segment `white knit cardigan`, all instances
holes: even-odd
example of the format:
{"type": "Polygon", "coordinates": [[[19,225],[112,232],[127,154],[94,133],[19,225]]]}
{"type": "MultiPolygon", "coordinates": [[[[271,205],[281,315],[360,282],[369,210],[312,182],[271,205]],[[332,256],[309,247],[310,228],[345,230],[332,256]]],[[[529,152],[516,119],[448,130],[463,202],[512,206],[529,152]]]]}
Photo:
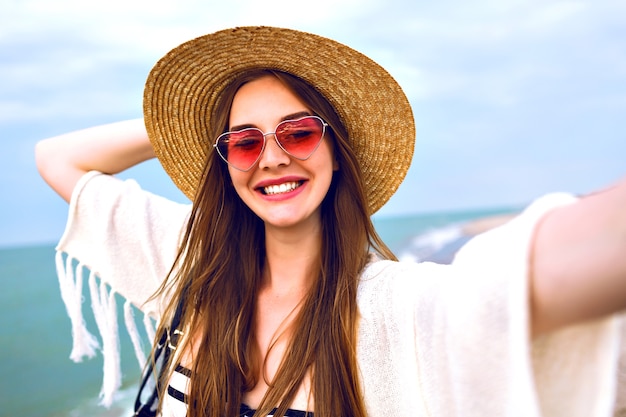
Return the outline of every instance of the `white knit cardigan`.
{"type": "MultiPolygon", "coordinates": [[[[381,261],[372,261],[362,274],[357,296],[360,315],[357,356],[366,408],[370,416],[558,416],[579,417],[621,415],[618,410],[626,411],[626,399],[622,391],[625,369],[620,369],[620,341],[624,320],[619,316],[571,327],[530,342],[528,334],[528,252],[535,224],[550,209],[574,201],[573,196],[554,194],[540,199],[509,223],[474,238],[461,249],[451,265],[381,261]]],[[[158,320],[164,300],[146,302],[170,270],[189,214],[189,205],[175,203],[141,190],[136,183],[93,172],[84,176],[74,191],[66,230],[57,247],[57,266],[62,296],[72,323],[73,347],[70,357],[75,361],[94,356],[99,348],[105,358],[101,403],[109,406],[121,384],[118,326],[115,293],[125,298],[124,316],[140,365],[146,360],[132,311],[134,306],[145,313],[145,326],[151,340],[154,336],[153,319],[158,320]],[[86,328],[82,313],[83,283],[87,280],[101,342],[86,328]]]]}

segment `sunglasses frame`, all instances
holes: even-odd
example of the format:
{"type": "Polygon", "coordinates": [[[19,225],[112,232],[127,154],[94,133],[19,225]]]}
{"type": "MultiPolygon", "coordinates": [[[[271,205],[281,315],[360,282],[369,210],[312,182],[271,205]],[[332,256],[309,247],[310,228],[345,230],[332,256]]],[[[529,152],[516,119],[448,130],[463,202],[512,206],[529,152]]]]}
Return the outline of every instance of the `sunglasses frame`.
{"type": "Polygon", "coordinates": [[[265,133],[259,129],[254,127],[247,128],[235,131],[231,131],[225,132],[218,136],[213,146],[222,160],[235,169],[244,172],[251,170],[259,161],[265,149],[267,142],[266,137],[270,135],[274,135],[277,145],[289,156],[302,161],[306,160],[311,157],[318,148],[322,141],[326,132],[326,128],[329,126],[321,117],[314,115],[310,115],[295,119],[290,119],[282,121],[275,127],[274,131],[265,133]],[[322,130],[320,138],[315,146],[309,154],[305,157],[298,157],[289,152],[283,145],[276,135],[276,132],[281,125],[290,122],[298,122],[309,118],[317,119],[322,125],[322,130]],[[263,138],[263,144],[257,157],[254,161],[247,169],[243,169],[232,164],[220,151],[218,144],[221,138],[229,134],[242,132],[245,131],[256,131],[260,132],[263,138]]]}

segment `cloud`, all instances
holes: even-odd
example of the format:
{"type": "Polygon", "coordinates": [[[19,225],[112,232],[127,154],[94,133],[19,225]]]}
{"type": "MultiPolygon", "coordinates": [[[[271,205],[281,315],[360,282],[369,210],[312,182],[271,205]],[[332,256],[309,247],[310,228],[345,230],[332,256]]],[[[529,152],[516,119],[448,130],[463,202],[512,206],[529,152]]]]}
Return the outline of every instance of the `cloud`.
{"type": "Polygon", "coordinates": [[[528,85],[538,79],[548,82],[584,68],[603,66],[606,73],[615,67],[615,59],[621,59],[619,67],[624,68],[623,45],[612,37],[600,38],[605,34],[607,15],[626,9],[617,1],[509,1],[484,0],[479,2],[440,1],[422,5],[406,0],[396,0],[391,2],[346,0],[342,1],[320,0],[306,10],[306,18],[294,13],[293,5],[285,0],[262,2],[240,0],[215,4],[197,0],[184,0],[177,2],[140,0],[131,2],[119,0],[94,4],[71,0],[50,2],[45,0],[26,0],[21,2],[12,2],[1,18],[4,34],[0,39],[4,51],[11,46],[22,53],[10,53],[11,67],[4,66],[0,72],[14,87],[24,82],[46,83],[50,80],[62,88],[70,88],[65,82],[76,83],[101,68],[114,68],[124,62],[147,68],[169,49],[188,39],[220,28],[249,24],[279,25],[314,31],[347,43],[380,61],[402,84],[413,101],[457,97],[504,106],[520,103],[528,91],[528,85]],[[577,50],[593,55],[594,60],[583,62],[577,50]],[[33,77],[42,68],[46,68],[48,77],[33,77]]]}
{"type": "Polygon", "coordinates": [[[175,2],[168,0],[113,0],[95,3],[73,0],[59,0],[52,2],[45,0],[23,0],[12,2],[3,11],[3,16],[0,21],[3,25],[3,32],[9,34],[54,32],[61,28],[80,34],[84,39],[138,50],[163,52],[188,39],[211,31],[234,26],[251,25],[276,25],[310,30],[314,27],[322,27],[357,17],[371,9],[376,2],[368,0],[319,0],[305,8],[295,7],[293,3],[286,0],[260,2],[253,0],[234,0],[227,2],[209,2],[201,0],[179,0],[175,2]]]}
{"type": "Polygon", "coordinates": [[[624,49],[626,8],[622,2],[558,1],[511,1],[451,2],[432,2],[415,12],[410,11],[410,2],[404,2],[405,7],[396,7],[394,12],[385,15],[387,24],[376,24],[378,17],[372,16],[364,26],[371,28],[367,43],[371,41],[377,45],[373,55],[385,58],[413,100],[430,100],[451,97],[463,98],[469,102],[488,103],[498,107],[524,104],[529,97],[534,95],[533,86],[552,91],[581,76],[602,76],[609,82],[624,76],[624,49]],[[387,60],[392,53],[393,59],[387,60]]]}
{"type": "MultiPolygon", "coordinates": [[[[310,31],[341,41],[377,60],[401,83],[413,105],[418,131],[418,142],[412,170],[396,196],[380,214],[483,205],[517,203],[555,188],[575,190],[601,185],[623,172],[623,156],[626,150],[621,119],[626,105],[626,3],[621,0],[497,0],[417,2],[410,0],[318,0],[304,9],[285,0],[209,2],[202,0],[114,0],[97,3],[71,0],[11,0],[4,2],[0,22],[0,141],[5,147],[1,163],[3,171],[0,187],[10,187],[17,177],[23,189],[34,190],[29,201],[44,207],[52,194],[40,192],[43,186],[32,165],[32,146],[37,138],[99,123],[140,116],[143,84],[152,65],[171,48],[193,37],[227,27],[258,24],[283,26],[310,31]]],[[[12,213],[27,212],[18,202],[2,203],[15,208],[12,213]]],[[[140,173],[142,185],[154,177],[154,167],[150,174],[140,173]]]]}
{"type": "Polygon", "coordinates": [[[147,73],[156,60],[173,47],[191,38],[219,29],[238,25],[257,24],[288,26],[304,30],[315,31],[366,12],[371,2],[352,0],[321,0],[307,10],[304,17],[301,12],[294,14],[294,5],[284,0],[269,2],[257,2],[252,0],[215,3],[197,0],[168,1],[122,0],[94,3],[71,0],[25,0],[9,2],[0,19],[0,51],[4,61],[0,68],[0,76],[3,82],[0,86],[0,124],[7,123],[48,120],[62,116],[74,119],[91,114],[118,115],[128,112],[134,114],[141,108],[141,90],[147,73]]]}

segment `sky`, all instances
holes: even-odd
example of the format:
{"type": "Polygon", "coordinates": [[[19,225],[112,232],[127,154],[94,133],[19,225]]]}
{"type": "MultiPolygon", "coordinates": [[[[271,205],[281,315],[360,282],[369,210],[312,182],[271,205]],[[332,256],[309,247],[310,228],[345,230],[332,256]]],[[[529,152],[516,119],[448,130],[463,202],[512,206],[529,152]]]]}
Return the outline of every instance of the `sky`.
{"type": "MultiPolygon", "coordinates": [[[[310,31],[340,41],[368,55],[386,68],[404,89],[413,108],[417,130],[415,153],[407,178],[393,198],[375,215],[380,217],[486,208],[522,207],[543,194],[558,191],[586,193],[611,184],[626,175],[626,3],[622,0],[553,1],[549,0],[436,0],[321,0],[299,4],[282,0],[202,0],[109,0],[105,3],[70,0],[0,0],[0,243],[0,247],[55,243],[61,237],[67,215],[67,204],[57,197],[38,176],[32,152],[37,140],[90,126],[141,117],[143,84],[153,64],[170,49],[191,38],[228,27],[250,25],[270,25],[310,31]]],[[[185,200],[154,160],[122,174],[137,179],[144,188],[179,201],[185,200]]]]}

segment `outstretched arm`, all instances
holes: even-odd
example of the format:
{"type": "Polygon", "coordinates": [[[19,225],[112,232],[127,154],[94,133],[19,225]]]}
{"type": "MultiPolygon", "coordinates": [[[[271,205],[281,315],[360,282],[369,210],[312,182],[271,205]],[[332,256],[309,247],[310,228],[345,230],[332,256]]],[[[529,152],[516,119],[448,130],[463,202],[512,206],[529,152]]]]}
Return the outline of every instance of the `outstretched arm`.
{"type": "Polygon", "coordinates": [[[36,145],[35,153],[38,170],[46,182],[65,200],[69,202],[74,187],[83,174],[92,170],[96,170],[110,174],[115,174],[146,160],[153,158],[154,154],[144,126],[143,119],[134,119],[95,127],[73,132],[43,140],[36,145]]]}
{"type": "Polygon", "coordinates": [[[540,224],[536,232],[531,259],[530,295],[533,335],[568,325],[596,318],[615,312],[626,309],[626,179],[613,187],[582,198],[576,203],[555,210],[547,215],[540,224]]]}

